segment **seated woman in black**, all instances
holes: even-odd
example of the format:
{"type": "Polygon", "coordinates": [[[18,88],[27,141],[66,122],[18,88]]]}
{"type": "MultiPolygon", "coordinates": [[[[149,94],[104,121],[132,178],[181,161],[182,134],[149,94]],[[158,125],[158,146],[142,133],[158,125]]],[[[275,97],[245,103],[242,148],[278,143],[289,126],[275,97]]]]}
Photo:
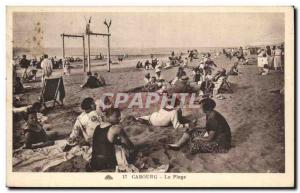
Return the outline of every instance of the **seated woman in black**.
{"type": "Polygon", "coordinates": [[[133,149],[133,145],[123,129],[119,125],[121,114],[120,109],[111,108],[113,109],[108,109],[105,113],[105,122],[98,126],[96,128],[93,135],[92,156],[90,164],[90,167],[88,167],[88,171],[95,171],[100,170],[115,169],[117,165],[117,161],[115,153],[115,145],[121,146],[124,151],[125,151],[125,155],[128,155],[126,158],[128,160],[129,152],[133,149]]]}
{"type": "Polygon", "coordinates": [[[179,150],[184,144],[190,140],[189,146],[191,153],[196,153],[200,152],[205,153],[220,153],[227,152],[231,146],[231,133],[230,128],[227,122],[223,116],[218,112],[214,110],[216,105],[215,101],[209,98],[206,98],[199,102],[201,103],[202,110],[206,115],[206,129],[187,129],[179,141],[173,144],[168,144],[169,148],[176,150],[179,150]]]}
{"type": "Polygon", "coordinates": [[[92,76],[92,73],[91,72],[87,72],[87,77],[85,83],[82,85],[80,86],[83,88],[97,88],[101,86],[102,86],[100,81],[96,78],[98,77],[92,76]]]}

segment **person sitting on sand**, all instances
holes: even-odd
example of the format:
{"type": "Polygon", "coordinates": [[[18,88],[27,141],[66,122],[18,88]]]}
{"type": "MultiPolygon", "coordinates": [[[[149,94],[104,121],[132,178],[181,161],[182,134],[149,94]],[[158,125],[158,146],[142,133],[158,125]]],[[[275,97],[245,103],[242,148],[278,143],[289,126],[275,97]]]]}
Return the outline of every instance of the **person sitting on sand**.
{"type": "MultiPolygon", "coordinates": [[[[73,146],[78,145],[84,144],[91,145],[94,132],[96,127],[102,123],[102,120],[101,115],[98,114],[96,110],[96,105],[94,99],[93,99],[89,97],[84,99],[81,103],[81,108],[84,112],[81,113],[77,118],[72,131],[69,137],[66,142],[66,144],[64,148],[64,151],[69,151],[73,146]]],[[[103,127],[106,125],[102,125],[103,127]]]]}
{"type": "Polygon", "coordinates": [[[168,93],[190,93],[194,92],[194,88],[190,86],[188,80],[190,79],[186,76],[182,76],[179,80],[175,82],[175,83],[168,91],[168,93]]]}
{"type": "Polygon", "coordinates": [[[144,85],[146,85],[151,82],[151,77],[150,73],[146,73],[145,76],[144,81],[144,85]]]}
{"type": "Polygon", "coordinates": [[[226,78],[226,70],[223,68],[222,70],[217,72],[213,77],[212,80],[214,81],[214,85],[213,94],[215,96],[218,94],[221,87],[225,78],[226,78]]]}
{"type": "Polygon", "coordinates": [[[162,80],[163,78],[161,74],[161,69],[157,68],[155,70],[155,76],[157,80],[162,80]]]}
{"type": "Polygon", "coordinates": [[[137,120],[141,123],[155,126],[160,127],[164,127],[172,125],[175,130],[182,128],[188,127],[189,125],[186,120],[182,117],[182,112],[180,108],[178,108],[180,102],[176,97],[176,100],[173,105],[169,100],[167,105],[159,110],[158,112],[155,112],[150,115],[144,116],[137,118],[137,120]]]}
{"type": "Polygon", "coordinates": [[[79,87],[84,88],[97,88],[101,86],[102,86],[99,80],[94,76],[93,77],[91,72],[87,72],[87,76],[86,80],[84,84],[79,87]]]}
{"type": "Polygon", "coordinates": [[[96,77],[97,79],[100,83],[101,86],[105,86],[106,84],[105,79],[100,75],[96,72],[94,74],[95,79],[96,77]]]}
{"type": "Polygon", "coordinates": [[[158,60],[159,59],[156,58],[152,59],[151,64],[152,68],[155,69],[158,64],[158,60]]]}
{"type": "Polygon", "coordinates": [[[13,93],[15,94],[19,94],[24,92],[24,88],[22,82],[21,84],[21,80],[20,77],[16,77],[15,80],[13,88],[13,93]]]}
{"type": "Polygon", "coordinates": [[[144,66],[146,70],[150,69],[150,63],[148,59],[147,61],[146,59],[145,64],[144,66]]]}
{"type": "Polygon", "coordinates": [[[138,69],[143,67],[142,62],[138,61],[136,65],[137,70],[138,69]]]}
{"type": "Polygon", "coordinates": [[[149,83],[145,84],[144,89],[143,87],[142,91],[147,92],[154,92],[160,89],[160,85],[159,87],[158,82],[156,78],[157,77],[152,77],[149,83]]]}
{"type": "Polygon", "coordinates": [[[187,67],[189,63],[188,60],[187,56],[186,58],[185,56],[182,66],[183,68],[187,67]]]}
{"type": "MultiPolygon", "coordinates": [[[[26,125],[24,129],[24,148],[28,148],[31,149],[35,148],[39,148],[52,145],[54,144],[54,141],[50,141],[49,138],[50,138],[51,134],[47,135],[46,131],[43,129],[43,125],[39,123],[36,110],[34,108],[30,108],[24,116],[24,118],[26,121],[26,125]]],[[[53,132],[52,135],[55,134],[53,132]]]]}
{"type": "Polygon", "coordinates": [[[231,131],[229,126],[226,120],[220,113],[215,110],[216,104],[214,100],[210,98],[205,98],[200,101],[201,109],[206,116],[206,124],[205,128],[198,129],[192,128],[187,129],[183,135],[176,143],[172,144],[168,144],[169,148],[176,150],[178,150],[185,144],[190,140],[189,147],[191,153],[221,153],[226,152],[230,149],[231,145],[231,131]]]}
{"type": "Polygon", "coordinates": [[[30,71],[29,69],[28,76],[27,80],[30,81],[36,81],[37,77],[36,78],[37,72],[37,70],[35,69],[31,69],[30,71]]]}
{"type": "Polygon", "coordinates": [[[194,74],[193,78],[193,82],[195,82],[197,84],[202,85],[200,84],[204,81],[203,76],[203,70],[199,68],[194,68],[196,69],[193,69],[194,74]]]}
{"type": "Polygon", "coordinates": [[[178,67],[178,70],[176,76],[179,80],[182,76],[186,76],[186,73],[182,67],[178,67]]]}
{"type": "Polygon", "coordinates": [[[95,171],[111,169],[115,169],[117,165],[123,164],[126,165],[128,164],[127,160],[129,159],[130,153],[134,149],[134,145],[130,140],[125,132],[119,124],[120,122],[121,113],[119,109],[115,108],[109,108],[105,113],[104,121],[107,125],[103,126],[98,125],[95,130],[93,136],[92,153],[92,157],[87,171],[95,171]],[[125,157],[119,156],[119,154],[125,155],[125,157]],[[122,161],[118,160],[122,157],[122,161]]]}
{"type": "Polygon", "coordinates": [[[235,76],[239,74],[238,67],[238,62],[235,62],[234,65],[233,65],[228,73],[228,75],[235,76]]]}
{"type": "Polygon", "coordinates": [[[213,82],[209,76],[206,76],[204,81],[200,84],[200,88],[199,95],[201,96],[205,95],[212,94],[213,90],[215,86],[213,82]]]}
{"type": "Polygon", "coordinates": [[[177,70],[176,76],[173,80],[171,84],[175,84],[177,80],[178,82],[179,78],[180,80],[182,76],[186,76],[186,73],[182,67],[180,67],[182,66],[178,67],[178,72],[177,70]]]}

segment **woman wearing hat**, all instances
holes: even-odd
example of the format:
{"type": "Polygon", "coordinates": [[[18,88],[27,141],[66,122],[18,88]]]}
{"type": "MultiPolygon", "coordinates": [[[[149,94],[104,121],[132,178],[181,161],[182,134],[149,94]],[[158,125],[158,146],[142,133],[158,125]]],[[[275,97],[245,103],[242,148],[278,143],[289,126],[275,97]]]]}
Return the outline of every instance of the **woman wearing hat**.
{"type": "Polygon", "coordinates": [[[183,135],[176,143],[172,144],[168,144],[169,149],[178,150],[185,144],[189,141],[189,148],[191,153],[199,153],[197,152],[206,153],[220,153],[227,152],[231,146],[231,133],[230,128],[227,122],[223,116],[218,112],[214,109],[216,105],[215,101],[209,98],[206,98],[200,101],[202,111],[206,116],[206,124],[205,128],[199,128],[187,129],[183,135]]]}

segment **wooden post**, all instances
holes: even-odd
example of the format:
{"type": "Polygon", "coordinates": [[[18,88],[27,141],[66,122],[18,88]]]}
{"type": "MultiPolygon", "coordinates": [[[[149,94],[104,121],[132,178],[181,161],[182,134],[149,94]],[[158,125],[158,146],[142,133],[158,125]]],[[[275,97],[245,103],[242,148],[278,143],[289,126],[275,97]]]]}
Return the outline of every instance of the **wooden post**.
{"type": "Polygon", "coordinates": [[[110,36],[109,29],[111,25],[111,19],[108,23],[106,19],[105,18],[104,24],[106,25],[108,33],[107,35],[108,37],[107,36],[108,40],[107,38],[108,42],[108,72],[110,72],[111,57],[110,54],[110,36]]]}
{"type": "Polygon", "coordinates": [[[87,34],[88,38],[88,72],[91,72],[91,67],[90,54],[90,34],[89,33],[87,34]]]}
{"type": "MultiPolygon", "coordinates": [[[[110,55],[110,36],[108,35],[107,38],[108,36],[108,72],[110,72],[111,56],[110,55]]],[[[108,34],[109,34],[109,27],[108,29],[108,34]]]]}
{"type": "Polygon", "coordinates": [[[64,34],[62,34],[62,56],[64,60],[65,58],[65,45],[64,38],[64,34]]]}
{"type": "Polygon", "coordinates": [[[85,55],[85,40],[84,35],[82,36],[83,42],[83,71],[86,72],[86,68],[85,55]]]}

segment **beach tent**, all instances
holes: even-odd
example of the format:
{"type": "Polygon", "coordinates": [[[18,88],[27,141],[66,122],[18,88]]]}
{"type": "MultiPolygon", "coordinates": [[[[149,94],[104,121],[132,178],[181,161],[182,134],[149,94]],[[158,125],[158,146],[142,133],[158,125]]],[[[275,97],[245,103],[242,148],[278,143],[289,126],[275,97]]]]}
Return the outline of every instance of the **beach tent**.
{"type": "Polygon", "coordinates": [[[41,95],[40,99],[42,104],[46,107],[46,102],[53,101],[53,107],[55,107],[55,105],[59,100],[63,105],[63,100],[65,96],[65,91],[62,77],[58,77],[60,78],[49,78],[45,79],[43,86],[41,95]]]}

